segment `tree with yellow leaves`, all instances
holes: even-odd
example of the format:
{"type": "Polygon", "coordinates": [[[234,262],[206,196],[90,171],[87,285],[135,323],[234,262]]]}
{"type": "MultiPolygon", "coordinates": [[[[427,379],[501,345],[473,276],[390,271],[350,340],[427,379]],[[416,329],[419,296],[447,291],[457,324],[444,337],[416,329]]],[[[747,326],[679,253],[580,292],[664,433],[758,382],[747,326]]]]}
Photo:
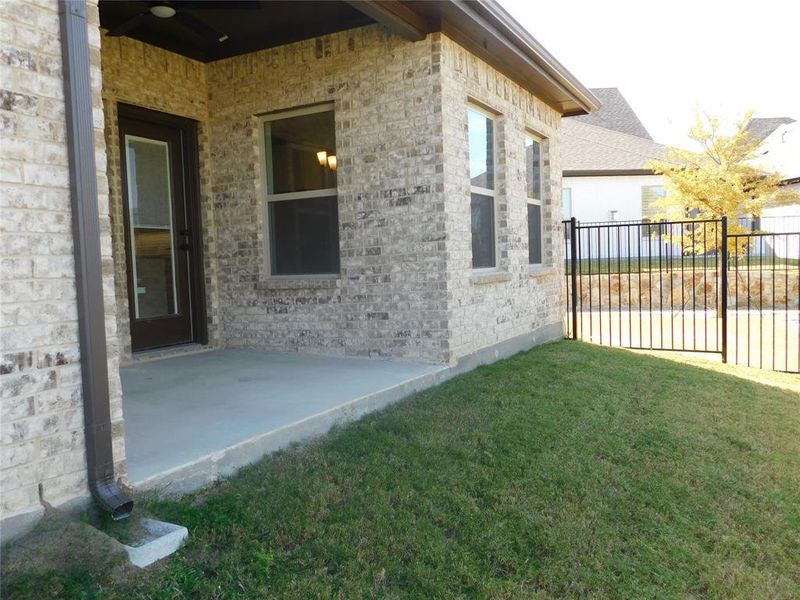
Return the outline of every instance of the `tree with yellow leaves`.
{"type": "MultiPolygon", "coordinates": [[[[751,137],[747,129],[752,113],[747,113],[736,124],[732,134],[723,133],[720,119],[712,116],[698,116],[688,136],[700,146],[700,152],[670,148],[666,160],[650,162],[653,172],[664,175],[666,196],[657,202],[658,218],[669,220],[708,220],[728,217],[728,233],[748,233],[739,223],[739,217],[746,216],[760,217],[763,208],[800,202],[800,195],[781,183],[785,176],[779,173],[764,172],[756,162],[761,141],[751,137]]],[[[716,250],[721,237],[717,233],[715,224],[711,223],[705,226],[704,236],[688,234],[681,241],[685,253],[703,254],[716,250]]],[[[730,251],[742,251],[731,246],[730,251]]]]}

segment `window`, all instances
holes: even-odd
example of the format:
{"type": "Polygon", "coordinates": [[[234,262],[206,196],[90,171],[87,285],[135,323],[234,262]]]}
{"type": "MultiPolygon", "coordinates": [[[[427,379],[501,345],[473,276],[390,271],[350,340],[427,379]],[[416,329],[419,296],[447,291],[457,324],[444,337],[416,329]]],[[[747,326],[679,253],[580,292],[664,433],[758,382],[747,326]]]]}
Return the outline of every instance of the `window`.
{"type": "Polygon", "coordinates": [[[641,191],[641,209],[643,219],[651,219],[658,211],[658,207],[654,204],[666,196],[664,187],[660,185],[651,185],[649,186],[642,186],[641,191]]]}
{"type": "Polygon", "coordinates": [[[495,217],[495,203],[494,122],[491,117],[475,108],[468,108],[468,136],[469,168],[471,200],[472,262],[473,268],[491,268],[496,266],[495,217]]]}
{"type": "Polygon", "coordinates": [[[525,141],[526,182],[527,202],[529,265],[542,265],[542,240],[543,236],[542,219],[542,212],[543,208],[542,197],[543,184],[542,179],[542,140],[530,134],[526,134],[525,141]]]}
{"type": "Polygon", "coordinates": [[[649,238],[655,235],[664,235],[665,226],[661,225],[647,225],[649,223],[656,221],[655,216],[659,211],[655,203],[666,196],[664,187],[660,185],[652,185],[648,186],[642,186],[641,191],[641,201],[642,221],[646,224],[641,227],[642,237],[649,238]]]}
{"type": "Polygon", "coordinates": [[[131,278],[135,285],[133,300],[135,319],[148,319],[177,314],[179,303],[174,242],[173,203],[173,188],[171,182],[170,146],[168,142],[125,134],[125,138],[130,236],[130,258],[131,278]]]}
{"type": "Polygon", "coordinates": [[[333,106],[324,105],[268,116],[264,122],[264,146],[265,150],[270,274],[275,275],[319,275],[339,273],[338,209],[336,172],[337,163],[333,106]]]}

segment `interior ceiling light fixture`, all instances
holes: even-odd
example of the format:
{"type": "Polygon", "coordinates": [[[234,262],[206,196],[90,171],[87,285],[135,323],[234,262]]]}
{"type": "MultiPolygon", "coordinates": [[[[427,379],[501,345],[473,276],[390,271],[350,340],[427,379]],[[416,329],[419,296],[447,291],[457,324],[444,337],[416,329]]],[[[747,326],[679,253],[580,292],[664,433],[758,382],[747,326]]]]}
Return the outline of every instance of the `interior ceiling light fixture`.
{"type": "Polygon", "coordinates": [[[217,11],[228,10],[260,10],[260,2],[230,0],[224,1],[207,0],[203,1],[184,1],[180,3],[162,2],[152,2],[147,10],[126,20],[109,30],[106,35],[112,37],[125,35],[148,23],[152,23],[155,18],[165,20],[174,18],[177,22],[201,37],[220,43],[230,39],[228,35],[215,29],[205,21],[194,15],[191,11],[213,10],[217,11]]]}
{"type": "Polygon", "coordinates": [[[174,16],[177,11],[173,7],[166,5],[155,5],[150,8],[150,13],[159,18],[170,18],[174,16]]]}

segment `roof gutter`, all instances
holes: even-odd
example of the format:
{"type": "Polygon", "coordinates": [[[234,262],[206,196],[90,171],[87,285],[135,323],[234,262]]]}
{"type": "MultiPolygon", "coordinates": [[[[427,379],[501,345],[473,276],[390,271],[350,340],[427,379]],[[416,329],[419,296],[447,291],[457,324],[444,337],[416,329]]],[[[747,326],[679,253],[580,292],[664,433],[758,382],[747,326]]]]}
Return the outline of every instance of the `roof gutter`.
{"type": "Polygon", "coordinates": [[[60,14],[69,167],[78,317],[88,481],[93,498],[116,520],[130,516],[134,503],[120,488],[115,480],[114,471],[106,344],[99,213],[98,206],[92,98],[86,5],[85,0],[68,0],[59,2],[60,14]]]}
{"type": "Polygon", "coordinates": [[[473,0],[472,4],[490,20],[502,33],[508,40],[558,84],[561,89],[574,100],[580,109],[564,114],[568,116],[590,113],[597,111],[601,105],[600,101],[573,75],[526,30],[495,0],[473,0]]]}

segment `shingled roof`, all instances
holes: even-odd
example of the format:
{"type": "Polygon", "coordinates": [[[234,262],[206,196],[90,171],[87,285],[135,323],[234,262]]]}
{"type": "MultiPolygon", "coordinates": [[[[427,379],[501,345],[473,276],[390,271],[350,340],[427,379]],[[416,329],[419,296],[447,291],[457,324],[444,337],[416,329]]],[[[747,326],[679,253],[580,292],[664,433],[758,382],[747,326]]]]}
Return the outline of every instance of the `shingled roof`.
{"type": "Polygon", "coordinates": [[[562,119],[561,139],[562,143],[562,167],[564,176],[627,174],[631,175],[652,173],[648,162],[653,159],[663,160],[667,153],[667,148],[651,139],[627,134],[583,122],[576,118],[562,119]]]}
{"type": "Polygon", "coordinates": [[[602,106],[597,112],[572,118],[575,120],[638,137],[652,140],[651,136],[618,88],[591,88],[590,90],[601,102],[602,106]]]}
{"type": "Polygon", "coordinates": [[[602,108],[593,114],[562,119],[561,137],[562,145],[562,167],[564,176],[608,175],[617,174],[635,175],[653,173],[648,164],[652,160],[662,160],[666,158],[667,148],[655,142],[618,88],[592,88],[592,93],[602,101],[602,108]]]}
{"type": "Polygon", "coordinates": [[[796,121],[789,117],[776,117],[772,118],[752,118],[747,125],[747,130],[751,136],[760,141],[764,140],[779,127],[783,125],[792,123],[796,121]]]}

